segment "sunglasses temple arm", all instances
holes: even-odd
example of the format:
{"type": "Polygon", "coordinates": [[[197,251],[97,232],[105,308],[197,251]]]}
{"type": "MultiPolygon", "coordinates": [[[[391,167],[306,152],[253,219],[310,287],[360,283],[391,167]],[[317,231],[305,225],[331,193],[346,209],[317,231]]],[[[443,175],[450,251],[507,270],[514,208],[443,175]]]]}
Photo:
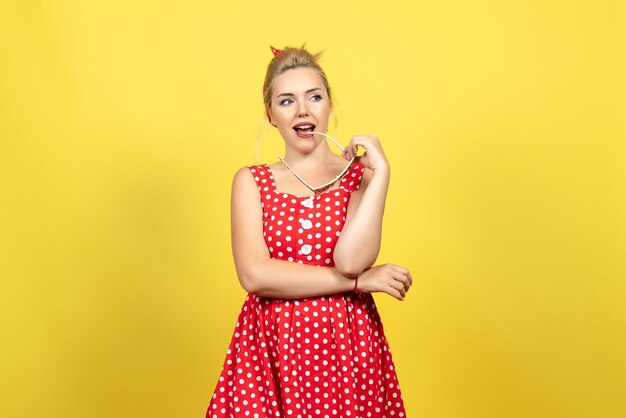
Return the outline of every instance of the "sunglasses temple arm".
{"type": "Polygon", "coordinates": [[[341,149],[343,150],[345,148],[334,139],[330,136],[326,134],[321,132],[317,132],[313,131],[312,134],[318,134],[322,135],[327,138],[331,140],[334,143],[341,149]]]}

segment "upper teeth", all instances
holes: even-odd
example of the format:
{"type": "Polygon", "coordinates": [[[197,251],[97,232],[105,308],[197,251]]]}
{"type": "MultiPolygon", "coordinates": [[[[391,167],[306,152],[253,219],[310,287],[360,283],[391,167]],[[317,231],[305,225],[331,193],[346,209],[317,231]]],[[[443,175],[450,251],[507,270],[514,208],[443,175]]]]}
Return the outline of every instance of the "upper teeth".
{"type": "Polygon", "coordinates": [[[311,125],[299,125],[301,126],[296,126],[297,129],[306,129],[313,128],[313,126],[311,125]]]}

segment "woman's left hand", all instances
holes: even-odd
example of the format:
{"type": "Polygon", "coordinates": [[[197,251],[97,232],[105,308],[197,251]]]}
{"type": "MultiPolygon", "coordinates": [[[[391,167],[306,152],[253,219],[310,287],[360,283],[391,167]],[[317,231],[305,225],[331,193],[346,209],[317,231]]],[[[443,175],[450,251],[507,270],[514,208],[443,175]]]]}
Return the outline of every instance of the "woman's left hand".
{"type": "Polygon", "coordinates": [[[343,150],[342,156],[348,160],[353,158],[357,153],[359,145],[365,149],[365,153],[359,158],[359,162],[372,170],[384,169],[389,170],[389,165],[381,145],[379,138],[375,135],[362,135],[358,136],[354,136],[349,143],[343,150]]]}

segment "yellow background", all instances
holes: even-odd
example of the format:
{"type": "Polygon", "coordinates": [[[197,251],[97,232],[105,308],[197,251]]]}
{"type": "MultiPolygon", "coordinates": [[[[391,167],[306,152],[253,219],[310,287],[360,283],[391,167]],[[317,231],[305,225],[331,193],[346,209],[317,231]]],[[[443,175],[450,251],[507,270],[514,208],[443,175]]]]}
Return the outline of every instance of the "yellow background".
{"type": "Polygon", "coordinates": [[[403,304],[383,295],[376,296],[398,372],[409,418],[626,418],[626,123],[626,21],[623,1],[320,1],[316,2],[102,1],[4,1],[0,7],[0,291],[1,297],[0,416],[8,418],[204,417],[244,295],[237,281],[230,251],[229,198],[232,175],[242,165],[275,161],[282,152],[281,137],[262,123],[261,85],[272,45],[279,48],[307,41],[311,50],[327,50],[322,61],[337,96],[339,123],[334,136],[345,144],[353,134],[378,133],[393,168],[380,261],[408,266],[416,282],[403,304]],[[265,128],[256,160],[256,137],[265,128]]]}

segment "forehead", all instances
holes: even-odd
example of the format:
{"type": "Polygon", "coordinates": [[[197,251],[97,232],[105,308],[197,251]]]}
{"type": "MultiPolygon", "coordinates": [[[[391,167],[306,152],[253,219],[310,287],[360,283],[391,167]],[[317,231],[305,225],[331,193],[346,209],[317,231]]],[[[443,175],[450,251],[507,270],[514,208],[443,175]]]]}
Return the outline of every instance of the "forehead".
{"type": "Polygon", "coordinates": [[[274,80],[273,89],[273,96],[286,93],[296,94],[304,92],[313,88],[318,87],[324,91],[326,90],[322,79],[316,70],[306,67],[300,67],[285,71],[274,80]]]}

